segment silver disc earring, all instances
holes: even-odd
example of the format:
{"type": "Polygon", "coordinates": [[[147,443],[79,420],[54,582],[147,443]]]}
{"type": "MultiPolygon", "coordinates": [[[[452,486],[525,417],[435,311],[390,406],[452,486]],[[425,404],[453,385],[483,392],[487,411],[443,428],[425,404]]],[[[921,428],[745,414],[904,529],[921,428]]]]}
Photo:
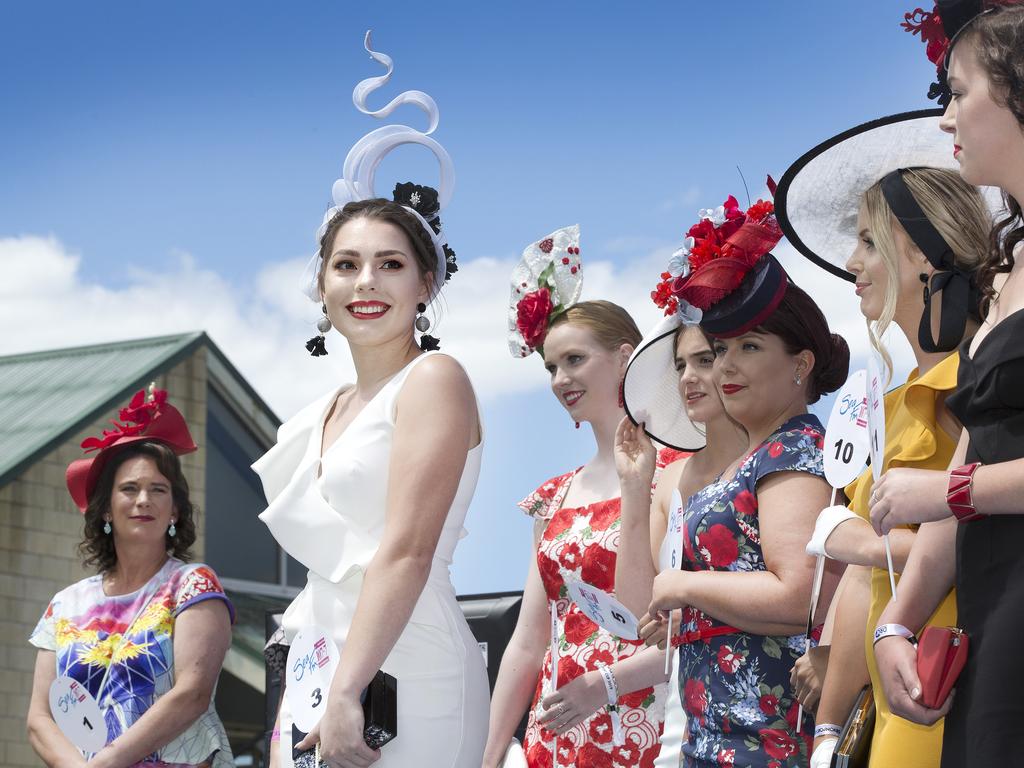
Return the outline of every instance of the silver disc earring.
{"type": "Polygon", "coordinates": [[[429,318],[425,316],[426,305],[420,302],[417,306],[417,315],[414,322],[414,325],[417,331],[424,333],[430,329],[431,325],[429,318]]]}
{"type": "Polygon", "coordinates": [[[169,527],[167,533],[172,538],[176,536],[176,527],[174,522],[172,522],[169,527]]]}

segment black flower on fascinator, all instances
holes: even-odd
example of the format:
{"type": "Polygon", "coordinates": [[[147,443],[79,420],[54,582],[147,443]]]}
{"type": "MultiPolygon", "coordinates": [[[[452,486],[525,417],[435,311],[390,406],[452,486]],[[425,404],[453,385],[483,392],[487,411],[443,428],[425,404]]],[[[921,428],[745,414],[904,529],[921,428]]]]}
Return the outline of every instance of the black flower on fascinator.
{"type": "Polygon", "coordinates": [[[458,271],[458,269],[455,251],[446,244],[444,244],[443,249],[446,261],[446,271],[445,282],[449,281],[454,273],[458,271]]]}
{"type": "Polygon", "coordinates": [[[423,217],[431,226],[435,234],[440,233],[440,224],[439,215],[440,209],[437,191],[429,186],[418,185],[410,182],[396,184],[393,194],[393,201],[401,205],[407,206],[413,209],[423,217]]]}

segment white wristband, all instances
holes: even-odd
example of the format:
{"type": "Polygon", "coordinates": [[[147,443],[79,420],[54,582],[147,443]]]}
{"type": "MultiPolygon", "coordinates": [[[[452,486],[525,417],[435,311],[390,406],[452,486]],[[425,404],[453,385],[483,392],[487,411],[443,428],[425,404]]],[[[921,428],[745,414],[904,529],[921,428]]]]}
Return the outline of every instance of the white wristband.
{"type": "Polygon", "coordinates": [[[913,632],[904,625],[893,623],[887,623],[877,627],[874,633],[873,640],[873,645],[878,643],[882,639],[887,637],[896,636],[907,639],[911,644],[916,645],[918,641],[913,632]]]}
{"type": "Polygon", "coordinates": [[[614,742],[617,746],[621,746],[625,744],[625,738],[622,730],[621,719],[618,704],[619,695],[616,681],[610,665],[598,667],[605,686],[608,704],[607,704],[612,724],[614,742]]]}

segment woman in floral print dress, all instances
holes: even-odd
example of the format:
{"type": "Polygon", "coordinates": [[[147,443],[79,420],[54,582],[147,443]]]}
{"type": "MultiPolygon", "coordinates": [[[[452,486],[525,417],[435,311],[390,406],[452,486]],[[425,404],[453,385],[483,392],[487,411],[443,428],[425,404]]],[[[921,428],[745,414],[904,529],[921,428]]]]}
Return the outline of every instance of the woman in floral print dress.
{"type": "Polygon", "coordinates": [[[516,630],[504,655],[492,699],[490,731],[483,766],[499,765],[525,709],[530,706],[524,749],[529,768],[564,766],[615,768],[651,767],[659,752],[665,690],[663,655],[637,641],[625,641],[603,630],[583,614],[567,596],[566,581],[574,578],[613,593],[620,510],[618,480],[612,452],[616,427],[623,414],[617,391],[630,354],[642,336],[627,313],[614,304],[598,301],[577,303],[556,318],[543,338],[543,355],[554,393],[575,421],[591,423],[598,447],[597,455],[583,467],[545,482],[520,504],[534,520],[536,550],[528,577],[516,630]],[[617,682],[623,741],[616,745],[601,668],[609,665],[617,682]],[[550,649],[552,604],[557,608],[558,645],[550,649]],[[557,659],[557,691],[551,694],[552,655],[557,659]]]}
{"type": "MultiPolygon", "coordinates": [[[[682,569],[664,571],[654,578],[651,614],[683,608],[679,686],[689,725],[681,763],[688,768],[719,766],[756,766],[760,768],[794,768],[808,765],[813,723],[806,713],[798,730],[798,704],[790,687],[790,669],[802,653],[814,562],[804,551],[819,512],[829,501],[829,488],[823,477],[823,428],[806,407],[844,383],[850,355],[844,339],[831,333],[821,311],[806,293],[793,284],[769,251],[782,237],[770,202],[759,201],[744,213],[731,197],[716,210],[702,211],[701,222],[690,230],[684,252],[690,261],[669,287],[673,298],[701,309],[700,326],[713,340],[715,380],[727,413],[746,430],[748,449],[712,483],[690,497],[684,514],[682,569]]],[[[822,604],[826,605],[839,575],[830,573],[824,586],[822,604]]]]}

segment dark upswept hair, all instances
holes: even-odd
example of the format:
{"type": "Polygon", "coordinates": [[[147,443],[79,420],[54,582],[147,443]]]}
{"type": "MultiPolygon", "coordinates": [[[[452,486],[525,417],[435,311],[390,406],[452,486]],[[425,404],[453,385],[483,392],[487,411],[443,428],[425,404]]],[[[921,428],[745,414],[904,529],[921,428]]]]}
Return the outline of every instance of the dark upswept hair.
{"type": "Polygon", "coordinates": [[[808,383],[807,400],[809,404],[817,402],[822,395],[835,391],[845,382],[848,376],[850,356],[848,344],[842,336],[830,332],[826,318],[814,300],[802,289],[790,281],[782,300],[772,314],[753,331],[778,336],[789,354],[794,356],[804,350],[812,351],[815,361],[808,383]]]}
{"type": "Polygon", "coordinates": [[[117,555],[113,536],[103,532],[104,516],[109,513],[113,491],[114,478],[119,467],[130,459],[142,456],[148,457],[155,463],[157,468],[170,482],[173,502],[177,516],[175,524],[176,534],[173,538],[165,533],[166,548],[175,558],[187,562],[192,558],[190,550],[196,539],[195,520],[199,512],[189,497],[189,487],[182,470],[179,458],[168,445],[158,442],[143,441],[129,444],[111,457],[104,467],[90,496],[85,514],[83,541],[77,547],[86,567],[95,566],[98,573],[104,573],[112,569],[117,563],[117,555]]]}
{"type": "MultiPolygon", "coordinates": [[[[418,220],[400,204],[383,198],[374,198],[347,204],[330,219],[320,242],[319,254],[321,258],[317,283],[322,292],[324,285],[324,276],[328,265],[335,236],[342,226],[352,220],[362,218],[384,221],[398,226],[408,237],[413,247],[413,254],[422,275],[433,281],[438,267],[438,258],[432,237],[418,220]]],[[[436,289],[441,286],[431,286],[436,289]]]]}
{"type": "MultiPolygon", "coordinates": [[[[962,33],[957,45],[962,50],[965,43],[971,44],[978,61],[987,76],[991,86],[991,96],[998,103],[1008,108],[1024,131],[1024,5],[994,6],[972,20],[962,33]]],[[[996,222],[991,234],[990,252],[979,269],[979,283],[983,292],[982,310],[986,313],[996,293],[993,283],[996,274],[1010,272],[1014,264],[1014,248],[1024,240],[1024,219],[1020,202],[1004,191],[1004,200],[1008,215],[996,222]]]]}

